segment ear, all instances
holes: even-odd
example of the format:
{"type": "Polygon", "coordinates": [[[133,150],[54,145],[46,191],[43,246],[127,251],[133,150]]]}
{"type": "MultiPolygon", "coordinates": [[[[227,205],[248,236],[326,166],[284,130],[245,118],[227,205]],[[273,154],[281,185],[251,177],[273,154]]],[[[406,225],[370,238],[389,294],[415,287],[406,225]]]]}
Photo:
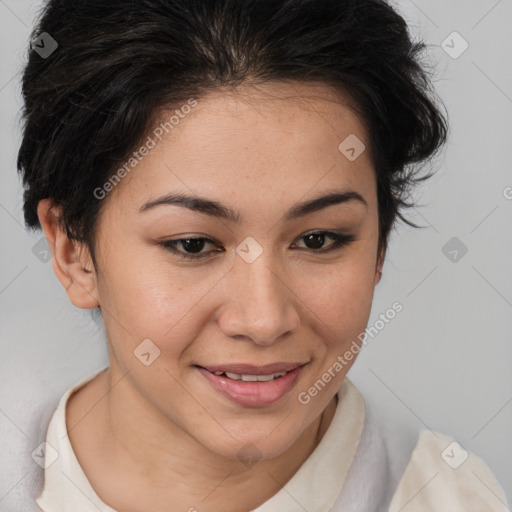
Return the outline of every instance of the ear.
{"type": "Polygon", "coordinates": [[[85,245],[68,238],[66,230],[60,224],[61,208],[53,204],[50,199],[44,199],[39,202],[37,210],[38,216],[50,248],[54,272],[65,289],[70,300],[75,306],[85,309],[90,309],[99,306],[96,276],[93,263],[88,249],[85,245]]]}
{"type": "Polygon", "coordinates": [[[375,278],[374,283],[375,287],[380,281],[382,276],[382,271],[384,263],[386,252],[386,248],[382,247],[379,251],[376,264],[375,278]]]}

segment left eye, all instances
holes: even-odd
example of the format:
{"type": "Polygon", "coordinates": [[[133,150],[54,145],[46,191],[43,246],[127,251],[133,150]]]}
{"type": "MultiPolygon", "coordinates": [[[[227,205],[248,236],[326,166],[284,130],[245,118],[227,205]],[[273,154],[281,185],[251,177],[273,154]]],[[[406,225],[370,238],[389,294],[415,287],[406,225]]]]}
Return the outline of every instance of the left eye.
{"type": "Polygon", "coordinates": [[[319,248],[317,247],[308,247],[311,251],[321,253],[321,254],[333,251],[347,245],[356,239],[354,236],[349,234],[342,234],[331,232],[312,232],[303,236],[298,239],[300,240],[304,239],[308,243],[312,243],[313,246],[322,245],[326,238],[330,238],[335,241],[326,249],[322,250],[314,250],[319,248]]]}
{"type": "MultiPolygon", "coordinates": [[[[314,247],[305,247],[311,251],[322,254],[333,251],[349,244],[356,238],[352,235],[348,234],[342,234],[331,232],[323,232],[314,232],[301,236],[299,240],[304,239],[306,244],[312,244],[314,247]],[[327,249],[317,250],[323,245],[326,238],[330,238],[335,241],[327,249]]],[[[215,241],[202,237],[191,237],[173,240],[169,240],[159,243],[164,247],[170,250],[180,257],[188,259],[201,259],[208,256],[212,252],[222,252],[218,251],[201,252],[206,243],[210,243],[215,245],[215,241]],[[182,246],[184,251],[179,250],[177,246],[182,246]]]]}

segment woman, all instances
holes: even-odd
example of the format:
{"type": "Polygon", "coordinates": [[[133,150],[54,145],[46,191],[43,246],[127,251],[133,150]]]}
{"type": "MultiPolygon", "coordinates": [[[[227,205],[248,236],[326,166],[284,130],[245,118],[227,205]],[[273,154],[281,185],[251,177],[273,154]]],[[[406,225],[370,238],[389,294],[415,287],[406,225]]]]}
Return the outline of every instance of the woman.
{"type": "Polygon", "coordinates": [[[365,511],[502,510],[505,494],[485,464],[444,435],[424,431],[404,467],[403,454],[387,453],[385,434],[346,375],[364,343],[374,290],[380,279],[390,230],[406,204],[406,197],[419,174],[410,165],[431,159],[446,140],[447,123],[435,104],[426,71],[418,63],[423,44],[411,42],[404,20],[382,0],[145,0],[140,2],[84,0],[74,3],[50,0],[43,11],[23,80],[26,125],[17,163],[25,184],[24,210],[27,226],[43,229],[51,248],[53,269],[75,307],[101,310],[107,335],[110,366],[73,386],[62,398],[48,427],[44,487],[36,502],[44,512],[85,511],[365,511]],[[474,475],[486,484],[477,488],[474,475]]]}

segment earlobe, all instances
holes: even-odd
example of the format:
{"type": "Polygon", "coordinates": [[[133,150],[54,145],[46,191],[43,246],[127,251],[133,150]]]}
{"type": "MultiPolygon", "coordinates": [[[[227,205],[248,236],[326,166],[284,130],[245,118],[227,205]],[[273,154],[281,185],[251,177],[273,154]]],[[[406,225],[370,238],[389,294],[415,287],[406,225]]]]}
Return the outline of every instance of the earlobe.
{"type": "Polygon", "coordinates": [[[382,249],[379,253],[377,260],[375,275],[374,285],[376,286],[381,281],[384,262],[386,250],[382,249]]]}
{"type": "Polygon", "coordinates": [[[380,282],[382,275],[382,269],[380,268],[376,269],[375,278],[374,282],[375,286],[380,282]]]}
{"type": "Polygon", "coordinates": [[[69,238],[66,231],[60,223],[60,207],[54,205],[50,199],[44,199],[39,202],[37,211],[39,219],[49,245],[52,257],[52,263],[55,274],[65,289],[71,302],[79,308],[88,309],[94,308],[99,305],[96,276],[89,252],[83,245],[69,238]]]}

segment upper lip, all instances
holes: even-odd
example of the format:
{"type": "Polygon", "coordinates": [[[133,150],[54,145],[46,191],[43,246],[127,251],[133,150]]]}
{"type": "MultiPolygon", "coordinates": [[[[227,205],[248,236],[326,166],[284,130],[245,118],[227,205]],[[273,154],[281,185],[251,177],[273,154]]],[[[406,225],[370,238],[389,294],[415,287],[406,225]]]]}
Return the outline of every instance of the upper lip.
{"type": "Polygon", "coordinates": [[[260,366],[256,366],[249,364],[239,363],[241,364],[228,364],[216,365],[200,366],[211,372],[228,372],[243,375],[270,375],[270,374],[286,372],[293,370],[298,367],[307,364],[300,362],[278,362],[276,363],[272,363],[260,366]]]}

